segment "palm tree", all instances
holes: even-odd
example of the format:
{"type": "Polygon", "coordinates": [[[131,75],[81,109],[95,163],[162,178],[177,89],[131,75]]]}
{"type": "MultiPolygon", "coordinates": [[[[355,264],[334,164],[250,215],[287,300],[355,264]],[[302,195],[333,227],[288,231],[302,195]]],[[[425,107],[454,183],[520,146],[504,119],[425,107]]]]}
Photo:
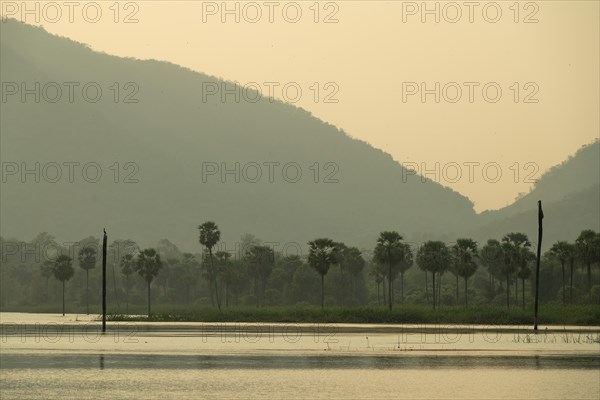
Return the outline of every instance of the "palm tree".
{"type": "Polygon", "coordinates": [[[504,262],[502,268],[502,272],[506,277],[507,307],[510,307],[510,275],[515,272],[518,268],[523,266],[527,259],[525,250],[528,250],[531,245],[526,235],[522,233],[509,233],[502,238],[502,248],[504,256],[504,262]]]}
{"type": "Polygon", "coordinates": [[[377,285],[377,294],[378,306],[381,306],[381,297],[380,293],[381,293],[380,289],[381,285],[383,282],[383,274],[381,270],[381,266],[379,263],[375,262],[371,262],[370,264],[369,275],[374,278],[375,281],[377,285]]]}
{"type": "Polygon", "coordinates": [[[412,249],[408,243],[402,243],[402,256],[401,260],[397,263],[397,268],[400,274],[401,294],[401,304],[403,304],[404,296],[404,275],[412,266],[414,262],[412,249]]]}
{"type": "Polygon", "coordinates": [[[86,311],[89,316],[89,270],[94,268],[96,264],[97,258],[97,251],[96,247],[90,246],[85,246],[79,251],[78,256],[79,265],[86,273],[86,311]]]}
{"type": "Polygon", "coordinates": [[[388,306],[391,311],[392,307],[392,283],[393,279],[392,270],[393,266],[399,263],[403,258],[404,247],[402,245],[403,236],[394,231],[385,231],[380,233],[374,252],[375,259],[380,263],[388,266],[388,306]]]}
{"type": "Polygon", "coordinates": [[[427,241],[418,249],[416,260],[418,265],[423,269],[432,273],[433,303],[433,307],[435,310],[436,302],[436,290],[435,279],[436,273],[440,274],[447,269],[451,259],[449,251],[446,245],[440,241],[427,241]]]}
{"type": "Polygon", "coordinates": [[[224,251],[217,251],[215,254],[216,262],[216,266],[217,274],[222,277],[222,281],[225,285],[225,306],[228,307],[229,305],[229,289],[230,285],[233,281],[234,271],[231,269],[232,263],[230,259],[231,257],[231,253],[224,251]]]}
{"type": "Polygon", "coordinates": [[[319,238],[308,243],[309,247],[308,264],[320,274],[321,278],[321,307],[324,308],[324,277],[327,273],[331,265],[337,263],[340,257],[339,253],[340,253],[339,245],[331,239],[325,238],[319,238]]]}
{"type": "Polygon", "coordinates": [[[363,269],[365,265],[365,261],[359,249],[355,247],[344,247],[340,264],[340,267],[349,271],[351,279],[351,302],[354,303],[355,287],[355,280],[357,276],[363,269]]]}
{"type": "Polygon", "coordinates": [[[162,266],[162,262],[160,256],[155,249],[150,248],[144,250],[139,253],[134,267],[138,273],[147,283],[148,305],[148,317],[150,317],[151,311],[151,291],[150,286],[152,281],[158,274],[162,266]]]}
{"type": "Polygon", "coordinates": [[[48,298],[48,294],[49,278],[52,276],[53,272],[54,264],[51,260],[46,260],[40,266],[42,277],[45,279],[46,283],[45,288],[45,292],[46,298],[48,298]]]}
{"type": "Polygon", "coordinates": [[[592,286],[591,269],[591,264],[599,260],[600,254],[600,235],[592,230],[584,230],[579,235],[575,242],[578,257],[587,268],[588,288],[588,294],[591,302],[591,290],[592,286]]]}
{"type": "Polygon", "coordinates": [[[260,307],[261,303],[264,307],[264,300],[266,288],[266,283],[273,270],[273,268],[275,261],[275,257],[273,249],[268,246],[251,246],[246,253],[246,257],[250,264],[255,278],[255,282],[257,282],[256,289],[256,293],[257,307],[260,307]]]}
{"type": "Polygon", "coordinates": [[[465,288],[464,287],[465,295],[465,307],[468,307],[468,278],[472,276],[477,269],[478,265],[476,261],[478,257],[477,250],[477,243],[471,239],[458,239],[456,243],[452,248],[452,260],[457,276],[460,276],[464,278],[465,288]]]}
{"type": "Polygon", "coordinates": [[[215,245],[219,242],[221,233],[220,232],[217,225],[211,221],[207,221],[198,227],[200,232],[199,235],[199,241],[202,245],[208,249],[209,253],[210,266],[211,272],[211,276],[213,281],[217,305],[220,312],[221,308],[219,297],[217,281],[216,272],[214,268],[214,264],[212,250],[215,245]]]}
{"type": "Polygon", "coordinates": [[[120,267],[121,271],[123,275],[125,275],[126,304],[126,313],[129,314],[128,303],[129,305],[129,294],[130,286],[129,277],[134,271],[135,264],[135,260],[133,254],[126,254],[121,258],[120,267]]]}
{"type": "Polygon", "coordinates": [[[525,280],[529,279],[531,275],[531,270],[528,265],[526,265],[520,269],[517,273],[517,277],[522,280],[522,308],[525,309],[525,280]]]}
{"type": "Polygon", "coordinates": [[[426,301],[428,304],[429,300],[428,281],[428,274],[427,270],[424,265],[420,264],[417,262],[419,269],[423,271],[425,275],[425,291],[426,301]]]}
{"type": "Polygon", "coordinates": [[[66,281],[70,280],[74,274],[74,270],[72,266],[72,260],[70,256],[64,255],[59,255],[55,261],[53,271],[54,277],[58,280],[62,282],[62,311],[63,317],[65,314],[65,285],[66,281]]]}
{"type": "Polygon", "coordinates": [[[576,247],[574,243],[569,243],[567,249],[567,257],[569,264],[570,273],[569,288],[569,303],[572,304],[573,300],[573,275],[575,267],[575,262],[577,255],[576,247]]]}
{"type": "Polygon", "coordinates": [[[492,291],[495,291],[494,284],[494,278],[500,275],[504,263],[504,259],[503,250],[501,244],[498,240],[493,239],[489,239],[486,244],[481,249],[479,257],[482,263],[488,270],[490,278],[490,284],[492,291]]]}
{"type": "Polygon", "coordinates": [[[550,254],[560,261],[562,274],[562,304],[565,305],[566,301],[565,287],[566,283],[565,274],[565,264],[570,259],[571,253],[573,249],[571,245],[565,241],[559,241],[552,245],[550,250],[550,254]]]}

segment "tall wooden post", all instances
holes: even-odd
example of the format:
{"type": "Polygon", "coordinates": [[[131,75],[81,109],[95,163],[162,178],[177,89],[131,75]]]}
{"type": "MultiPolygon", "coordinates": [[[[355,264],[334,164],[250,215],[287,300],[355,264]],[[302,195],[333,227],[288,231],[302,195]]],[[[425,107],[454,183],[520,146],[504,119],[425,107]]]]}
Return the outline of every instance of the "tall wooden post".
{"type": "Polygon", "coordinates": [[[538,331],[538,314],[539,292],[539,284],[540,266],[541,250],[543,231],[542,221],[544,217],[542,209],[542,205],[541,201],[538,201],[538,237],[537,248],[536,269],[535,292],[534,315],[534,331],[538,331]]]}
{"type": "Polygon", "coordinates": [[[105,333],[106,331],[106,266],[107,244],[107,234],[104,228],[103,242],[102,253],[102,332],[105,333]]]}

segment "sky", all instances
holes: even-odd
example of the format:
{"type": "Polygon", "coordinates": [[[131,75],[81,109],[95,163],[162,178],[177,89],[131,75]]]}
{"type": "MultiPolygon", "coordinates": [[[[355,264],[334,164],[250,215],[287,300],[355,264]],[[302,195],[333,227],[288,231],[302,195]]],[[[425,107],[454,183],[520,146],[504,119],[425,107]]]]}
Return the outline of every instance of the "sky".
{"type": "Polygon", "coordinates": [[[600,135],[599,44],[600,1],[534,1],[461,2],[351,1],[244,2],[166,1],[26,2],[27,12],[22,2],[0,1],[2,15],[44,27],[47,31],[87,44],[93,49],[117,56],[163,60],[238,83],[304,108],[351,135],[391,154],[395,160],[471,198],[477,211],[500,208],[511,203],[521,193],[528,191],[537,177],[600,135]]]}

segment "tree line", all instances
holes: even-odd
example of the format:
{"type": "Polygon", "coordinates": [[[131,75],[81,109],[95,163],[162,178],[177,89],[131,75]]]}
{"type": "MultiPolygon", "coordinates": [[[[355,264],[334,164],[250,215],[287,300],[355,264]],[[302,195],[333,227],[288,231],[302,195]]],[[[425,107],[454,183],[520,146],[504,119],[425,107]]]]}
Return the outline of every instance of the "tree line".
{"type": "MultiPolygon", "coordinates": [[[[373,249],[360,249],[329,238],[319,238],[308,242],[308,255],[287,255],[279,253],[250,234],[243,235],[240,248],[235,252],[217,250],[222,235],[216,223],[209,221],[200,225],[198,240],[203,252],[194,254],[181,252],[174,244],[164,239],[154,248],[140,249],[133,240],[115,240],[109,247],[108,262],[113,282],[108,294],[128,314],[131,301],[138,306],[144,302],[149,315],[153,298],[164,304],[208,304],[220,310],[224,307],[237,306],[310,305],[351,307],[365,305],[386,305],[389,309],[406,301],[416,304],[428,304],[435,309],[445,305],[498,304],[501,296],[506,307],[516,306],[527,307],[531,298],[532,264],[536,261],[530,240],[524,233],[508,233],[499,240],[490,239],[482,245],[470,238],[459,238],[452,245],[432,239],[417,246],[407,241],[396,231],[381,232],[373,249]],[[450,283],[443,280],[450,276],[450,283]],[[159,293],[152,295],[152,288],[159,293]]],[[[63,315],[67,284],[75,275],[75,260],[85,275],[85,287],[82,277],[78,283],[83,288],[75,298],[75,303],[84,304],[89,315],[90,295],[94,303],[98,304],[97,273],[90,293],[90,274],[100,262],[99,240],[93,237],[82,240],[78,249],[65,249],[57,244],[51,235],[43,232],[32,243],[52,249],[41,259],[31,247],[15,251],[14,242],[2,240],[2,290],[0,305],[41,305],[57,299],[49,294],[50,278],[59,284],[63,315]],[[25,293],[17,293],[16,287],[26,288],[25,293]],[[46,283],[40,286],[38,277],[46,283]]],[[[600,233],[584,229],[572,243],[561,241],[553,244],[543,257],[541,299],[547,302],[557,301],[563,304],[600,302],[600,285],[593,283],[593,265],[600,266],[600,233]]]]}

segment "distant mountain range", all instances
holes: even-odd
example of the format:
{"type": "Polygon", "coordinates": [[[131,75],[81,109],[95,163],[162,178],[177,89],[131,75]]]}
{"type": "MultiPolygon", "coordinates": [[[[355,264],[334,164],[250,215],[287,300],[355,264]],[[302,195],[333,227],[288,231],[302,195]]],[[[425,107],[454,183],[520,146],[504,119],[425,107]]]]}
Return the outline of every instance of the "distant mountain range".
{"type": "Polygon", "coordinates": [[[547,246],[558,240],[564,240],[573,241],[582,229],[600,230],[600,143],[596,141],[583,147],[567,160],[545,172],[535,184],[531,191],[518,199],[512,204],[499,210],[485,212],[479,215],[479,228],[475,230],[478,238],[500,237],[504,233],[511,231],[518,231],[527,233],[531,240],[537,237],[537,200],[543,200],[544,220],[545,228],[543,242],[547,246]]]}
{"type": "Polygon", "coordinates": [[[305,244],[310,239],[325,236],[371,249],[380,230],[393,229],[401,232],[410,240],[433,238],[449,241],[460,235],[472,235],[481,239],[517,230],[535,232],[534,211],[538,197],[545,201],[548,224],[561,221],[555,233],[550,226],[547,237],[571,239],[582,228],[598,229],[600,225],[598,183],[599,142],[587,146],[565,163],[547,172],[531,192],[502,210],[477,215],[469,198],[430,180],[404,179],[406,171],[393,157],[294,106],[264,98],[256,102],[222,102],[220,96],[202,96],[206,88],[224,81],[165,62],[121,58],[95,52],[82,44],[46,33],[43,29],[8,20],[0,25],[2,100],[0,118],[3,175],[0,218],[2,236],[28,239],[45,230],[64,240],[96,234],[105,226],[113,238],[131,238],[147,246],[165,237],[185,249],[197,248],[197,226],[208,219],[218,222],[228,249],[232,249],[242,233],[251,232],[266,242],[305,244]],[[25,168],[34,170],[39,162],[39,184],[34,172],[20,176],[25,168]],[[234,170],[239,162],[239,173],[221,174],[222,170],[234,170]],[[63,174],[57,179],[57,164],[63,174]],[[103,94],[95,101],[99,87],[103,94]]]}

